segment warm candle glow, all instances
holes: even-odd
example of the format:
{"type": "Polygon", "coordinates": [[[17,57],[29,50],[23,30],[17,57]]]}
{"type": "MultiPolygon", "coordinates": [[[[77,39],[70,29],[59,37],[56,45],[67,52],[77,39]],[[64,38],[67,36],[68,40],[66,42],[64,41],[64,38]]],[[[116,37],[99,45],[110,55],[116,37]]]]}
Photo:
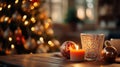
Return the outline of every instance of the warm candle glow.
{"type": "Polygon", "coordinates": [[[77,45],[75,45],[76,50],[80,49],[79,48],[79,46],[77,45]]]}
{"type": "Polygon", "coordinates": [[[70,49],[70,60],[73,61],[83,61],[84,59],[85,51],[83,49],[79,49],[79,47],[80,46],[76,45],[75,46],[76,49],[70,49]]]}

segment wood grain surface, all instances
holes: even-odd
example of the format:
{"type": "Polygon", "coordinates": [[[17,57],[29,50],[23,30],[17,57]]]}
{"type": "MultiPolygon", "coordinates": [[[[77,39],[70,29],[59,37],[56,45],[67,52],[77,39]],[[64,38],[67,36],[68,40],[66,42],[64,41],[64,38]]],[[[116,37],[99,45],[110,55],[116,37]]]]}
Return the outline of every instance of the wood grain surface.
{"type": "Polygon", "coordinates": [[[75,62],[71,61],[68,59],[63,58],[60,53],[43,53],[39,54],[33,54],[15,55],[4,56],[0,56],[0,67],[120,67],[120,58],[117,58],[115,63],[108,63],[101,61],[89,61],[75,62]]]}

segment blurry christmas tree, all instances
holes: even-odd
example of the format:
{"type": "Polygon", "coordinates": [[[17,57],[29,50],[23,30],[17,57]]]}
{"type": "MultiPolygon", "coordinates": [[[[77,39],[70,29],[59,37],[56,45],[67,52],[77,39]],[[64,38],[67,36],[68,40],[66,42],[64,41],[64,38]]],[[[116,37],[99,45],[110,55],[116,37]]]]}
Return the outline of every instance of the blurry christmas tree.
{"type": "Polygon", "coordinates": [[[55,39],[54,34],[54,32],[52,28],[52,20],[47,16],[47,12],[45,6],[45,0],[0,0],[0,54],[19,54],[34,53],[49,52],[53,52],[59,50],[59,41],[55,39]]]}

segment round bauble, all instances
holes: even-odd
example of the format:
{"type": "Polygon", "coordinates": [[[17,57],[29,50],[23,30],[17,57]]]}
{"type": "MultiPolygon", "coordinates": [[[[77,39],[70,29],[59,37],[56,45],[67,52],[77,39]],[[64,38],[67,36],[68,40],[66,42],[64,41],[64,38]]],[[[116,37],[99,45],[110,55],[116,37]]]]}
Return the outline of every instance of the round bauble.
{"type": "Polygon", "coordinates": [[[109,46],[105,47],[102,51],[102,60],[106,61],[107,62],[114,62],[116,57],[117,57],[117,49],[111,46],[109,46]]]}
{"type": "Polygon", "coordinates": [[[76,43],[72,41],[66,41],[61,45],[60,50],[60,51],[64,58],[65,57],[66,59],[70,59],[70,48],[75,49],[75,47],[76,43]]]}

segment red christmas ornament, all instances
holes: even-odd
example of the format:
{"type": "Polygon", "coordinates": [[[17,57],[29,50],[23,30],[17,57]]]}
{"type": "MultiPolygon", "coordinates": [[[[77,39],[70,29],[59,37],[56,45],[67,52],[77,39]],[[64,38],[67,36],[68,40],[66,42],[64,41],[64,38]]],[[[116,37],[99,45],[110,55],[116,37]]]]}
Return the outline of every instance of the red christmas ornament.
{"type": "Polygon", "coordinates": [[[66,41],[61,45],[60,50],[60,51],[64,58],[65,56],[66,59],[70,59],[70,48],[76,49],[75,48],[76,43],[72,41],[66,41]]]}
{"type": "Polygon", "coordinates": [[[22,36],[22,31],[19,26],[15,31],[15,33],[16,43],[19,44],[23,43],[24,41],[25,40],[23,34],[22,36]]]}

